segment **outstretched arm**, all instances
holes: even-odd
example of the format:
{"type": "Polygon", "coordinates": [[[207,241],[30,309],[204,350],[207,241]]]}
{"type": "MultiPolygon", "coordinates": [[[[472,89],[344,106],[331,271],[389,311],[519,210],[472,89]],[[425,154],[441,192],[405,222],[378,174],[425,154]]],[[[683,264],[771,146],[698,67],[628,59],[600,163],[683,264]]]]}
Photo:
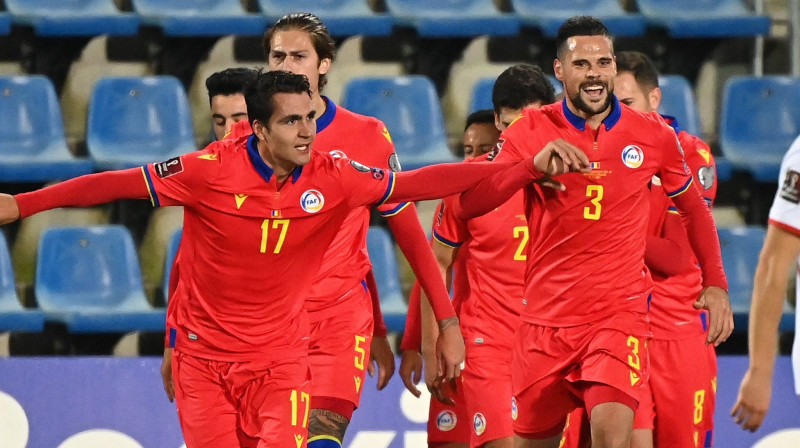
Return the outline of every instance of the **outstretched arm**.
{"type": "Polygon", "coordinates": [[[676,213],[668,213],[665,219],[661,236],[647,235],[647,239],[645,255],[645,262],[648,268],[665,276],[672,276],[686,271],[691,267],[693,254],[680,216],[676,213]]]}

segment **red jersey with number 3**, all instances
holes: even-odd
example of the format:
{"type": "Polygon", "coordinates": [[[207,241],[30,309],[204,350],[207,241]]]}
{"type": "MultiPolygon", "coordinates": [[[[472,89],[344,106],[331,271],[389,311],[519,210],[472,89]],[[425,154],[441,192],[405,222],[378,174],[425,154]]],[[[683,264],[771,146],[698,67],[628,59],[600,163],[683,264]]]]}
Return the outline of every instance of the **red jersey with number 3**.
{"type": "MultiPolygon", "coordinates": [[[[706,333],[706,312],[694,309],[692,305],[697,299],[702,288],[702,273],[696,258],[692,254],[692,265],[688,270],[672,276],[666,276],[656,271],[651,271],[655,285],[650,306],[649,317],[654,338],[673,340],[699,336],[706,333]]],[[[694,176],[694,184],[710,207],[715,198],[717,189],[715,162],[709,146],[699,138],[679,129],[671,117],[665,117],[669,123],[673,125],[685,154],[685,160],[694,176]]],[[[679,214],[676,208],[664,191],[657,176],[651,188],[651,214],[648,232],[653,236],[662,237],[664,219],[668,213],[679,214]]]]}
{"type": "Polygon", "coordinates": [[[186,208],[180,254],[180,274],[174,295],[175,315],[170,324],[177,326],[176,348],[193,356],[220,361],[270,360],[301,356],[307,351],[308,327],[303,309],[304,301],[321,264],[324,252],[353,208],[379,202],[389,196],[394,180],[394,173],[314,152],[308,165],[298,168],[280,185],[270,169],[259,155],[253,137],[212,143],[205,150],[143,167],[143,175],[155,206],[182,205],[186,208]]]}
{"type": "Polygon", "coordinates": [[[561,138],[583,150],[591,161],[591,173],[568,173],[557,177],[567,188],[561,191],[533,184],[525,188],[525,205],[530,235],[525,285],[525,306],[521,316],[524,321],[545,326],[572,326],[597,321],[625,311],[646,313],[646,298],[653,284],[644,264],[645,236],[649,214],[649,184],[654,174],[658,173],[669,197],[679,195],[691,187],[692,180],[674,132],[658,114],[643,114],[619,103],[613,96],[611,112],[596,130],[590,128],[583,119],[571,112],[564,101],[536,109],[524,109],[522,117],[509,126],[501,136],[502,147],[495,160],[521,159],[537,154],[548,142],[561,138]]]}
{"type": "MultiPolygon", "coordinates": [[[[459,317],[463,334],[466,340],[477,344],[510,350],[522,307],[527,246],[529,237],[526,217],[523,206],[523,194],[520,190],[506,202],[485,215],[465,221],[457,218],[453,212],[458,197],[452,196],[445,199],[433,227],[433,238],[440,244],[459,249],[458,258],[465,260],[466,276],[469,286],[466,299],[462,302],[459,317]]],[[[468,159],[465,163],[472,161],[483,161],[482,158],[468,159]]]]}
{"type": "MultiPolygon", "coordinates": [[[[326,104],[326,110],[317,120],[317,134],[313,147],[315,151],[353,160],[368,166],[399,171],[400,167],[389,132],[383,122],[375,118],[357,114],[337,105],[327,97],[322,97],[326,104]]],[[[307,310],[312,312],[336,305],[346,294],[363,281],[371,266],[366,247],[366,236],[369,224],[370,212],[368,206],[352,210],[343,223],[341,229],[325,254],[320,268],[307,297],[307,310]]],[[[384,204],[377,207],[382,216],[388,217],[400,212],[408,203],[384,204]]],[[[232,129],[230,137],[239,137],[251,134],[250,125],[246,121],[237,123],[232,129]]]]}

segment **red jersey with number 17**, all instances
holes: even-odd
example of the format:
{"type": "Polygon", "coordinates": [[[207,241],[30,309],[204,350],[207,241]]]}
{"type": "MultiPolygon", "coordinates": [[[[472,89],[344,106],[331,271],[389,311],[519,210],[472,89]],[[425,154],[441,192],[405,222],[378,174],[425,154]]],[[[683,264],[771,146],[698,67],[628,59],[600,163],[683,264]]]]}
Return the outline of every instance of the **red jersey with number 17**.
{"type": "MultiPolygon", "coordinates": [[[[355,287],[359,287],[371,267],[366,246],[366,237],[370,216],[369,207],[361,207],[352,210],[343,223],[339,232],[325,254],[318,273],[308,294],[306,306],[308,311],[313,312],[328,308],[340,302],[355,287]]],[[[326,110],[317,120],[317,134],[313,147],[316,151],[357,161],[368,166],[399,171],[400,167],[389,132],[383,122],[375,118],[357,114],[337,105],[325,96],[326,110]]],[[[388,217],[397,214],[410,203],[384,204],[377,207],[382,216],[388,217]]],[[[251,131],[248,122],[238,122],[231,131],[231,137],[249,135],[251,131]]]]}
{"type": "Polygon", "coordinates": [[[558,327],[579,325],[600,320],[623,311],[646,313],[646,298],[653,285],[644,263],[644,255],[649,207],[649,184],[654,174],[659,173],[668,196],[677,196],[691,187],[692,177],[685,164],[681,148],[672,129],[657,114],[643,114],[619,103],[613,96],[611,111],[596,131],[590,128],[583,119],[570,111],[565,101],[534,109],[530,108],[501,135],[502,147],[495,160],[521,159],[537,154],[548,142],[561,138],[584,150],[592,165],[591,173],[568,173],[558,177],[567,190],[561,191],[533,184],[525,188],[526,211],[530,235],[525,281],[525,306],[521,316],[524,321],[540,325],[558,327]]]}
{"type": "Polygon", "coordinates": [[[304,300],[318,271],[324,253],[352,208],[383,201],[390,193],[394,183],[394,173],[314,152],[309,163],[297,169],[279,186],[273,170],[261,159],[253,137],[212,143],[203,151],[187,154],[169,161],[148,165],[142,169],[154,206],[184,205],[185,217],[180,253],[180,273],[175,293],[177,336],[175,346],[182,351],[201,358],[225,361],[275,360],[301,356],[307,352],[308,320],[303,312],[304,300]]]}
{"type": "MultiPolygon", "coordinates": [[[[707,321],[706,311],[694,309],[692,305],[697,299],[702,288],[702,272],[694,255],[690,269],[675,275],[665,276],[656,271],[651,271],[655,285],[650,306],[649,318],[654,339],[675,340],[700,336],[706,333],[707,321]]],[[[709,146],[699,138],[679,129],[674,119],[664,116],[668,123],[673,126],[684,151],[686,162],[694,176],[694,184],[710,207],[715,198],[717,189],[715,162],[709,146]]],[[[671,200],[666,196],[658,178],[654,178],[651,194],[651,215],[648,233],[661,238],[665,216],[669,213],[679,214],[671,200]]]]}

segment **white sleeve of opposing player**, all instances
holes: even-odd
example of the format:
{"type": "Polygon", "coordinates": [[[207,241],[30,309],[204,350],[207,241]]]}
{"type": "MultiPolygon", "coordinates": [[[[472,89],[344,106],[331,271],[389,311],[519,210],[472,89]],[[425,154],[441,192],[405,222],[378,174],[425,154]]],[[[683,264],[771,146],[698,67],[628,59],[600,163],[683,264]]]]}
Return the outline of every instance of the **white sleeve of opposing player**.
{"type": "Polygon", "coordinates": [[[781,166],[778,187],[769,215],[770,222],[786,229],[800,235],[800,137],[798,137],[784,156],[781,166]]]}

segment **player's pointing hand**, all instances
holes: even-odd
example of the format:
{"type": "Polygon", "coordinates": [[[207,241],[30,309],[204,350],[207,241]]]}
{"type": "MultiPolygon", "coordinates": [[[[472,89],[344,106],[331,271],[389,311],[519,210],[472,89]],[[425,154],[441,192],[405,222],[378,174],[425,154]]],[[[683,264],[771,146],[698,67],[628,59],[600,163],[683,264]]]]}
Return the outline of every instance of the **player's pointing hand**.
{"type": "Polygon", "coordinates": [[[587,172],[591,171],[589,159],[581,149],[574,145],[562,139],[557,139],[546,144],[534,157],[534,166],[541,172],[549,176],[555,176],[569,172],[587,172]]]}

